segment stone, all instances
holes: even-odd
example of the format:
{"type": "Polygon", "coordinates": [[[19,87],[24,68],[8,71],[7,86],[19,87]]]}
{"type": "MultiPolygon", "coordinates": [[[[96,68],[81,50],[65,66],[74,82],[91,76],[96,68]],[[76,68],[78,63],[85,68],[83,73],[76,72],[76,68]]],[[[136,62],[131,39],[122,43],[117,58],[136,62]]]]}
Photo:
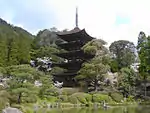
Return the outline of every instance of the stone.
{"type": "Polygon", "coordinates": [[[18,109],[16,108],[8,107],[4,109],[3,108],[2,113],[24,113],[22,112],[18,109]]]}

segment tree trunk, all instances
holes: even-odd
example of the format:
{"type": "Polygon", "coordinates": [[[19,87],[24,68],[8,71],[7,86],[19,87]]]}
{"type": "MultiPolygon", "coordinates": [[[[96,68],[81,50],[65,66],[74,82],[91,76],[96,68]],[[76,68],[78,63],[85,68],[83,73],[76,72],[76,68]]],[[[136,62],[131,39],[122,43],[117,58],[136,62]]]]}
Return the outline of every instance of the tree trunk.
{"type": "Polygon", "coordinates": [[[131,87],[129,85],[129,95],[131,95],[131,87]]]}
{"type": "Polygon", "coordinates": [[[146,86],[147,80],[146,76],[144,76],[144,96],[147,96],[147,90],[146,86]]]}
{"type": "Polygon", "coordinates": [[[21,102],[21,99],[22,93],[19,93],[18,100],[18,104],[22,103],[21,102]]]}
{"type": "Polygon", "coordinates": [[[144,95],[147,96],[147,90],[146,85],[146,81],[145,79],[144,86],[144,95]]]}
{"type": "Polygon", "coordinates": [[[95,78],[94,87],[95,92],[99,91],[98,90],[98,80],[96,79],[95,78]]]}

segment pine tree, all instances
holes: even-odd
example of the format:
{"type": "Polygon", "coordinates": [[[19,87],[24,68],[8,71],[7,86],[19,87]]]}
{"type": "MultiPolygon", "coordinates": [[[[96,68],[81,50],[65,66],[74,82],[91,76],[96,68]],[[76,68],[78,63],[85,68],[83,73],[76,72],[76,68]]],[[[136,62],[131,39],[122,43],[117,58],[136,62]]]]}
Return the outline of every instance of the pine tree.
{"type": "Polygon", "coordinates": [[[7,71],[8,75],[5,75],[11,79],[8,82],[8,86],[9,84],[8,90],[12,96],[11,101],[12,102],[18,103],[19,104],[23,102],[35,102],[36,100],[36,94],[38,94],[37,90],[35,89],[37,89],[34,84],[35,80],[41,79],[39,78],[44,75],[43,73],[36,70],[37,69],[32,68],[28,65],[20,65],[16,66],[9,66],[7,69],[7,71]]]}

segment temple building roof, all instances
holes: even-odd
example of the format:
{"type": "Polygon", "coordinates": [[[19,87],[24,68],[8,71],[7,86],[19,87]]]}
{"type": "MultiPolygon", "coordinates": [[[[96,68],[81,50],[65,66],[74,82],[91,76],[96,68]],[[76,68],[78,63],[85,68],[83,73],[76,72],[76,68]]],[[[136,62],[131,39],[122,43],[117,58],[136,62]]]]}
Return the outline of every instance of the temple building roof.
{"type": "Polygon", "coordinates": [[[85,29],[80,30],[78,27],[75,27],[73,30],[64,32],[57,33],[58,36],[65,41],[69,42],[74,41],[80,40],[83,41],[87,42],[93,40],[91,39],[95,39],[86,33],[88,32],[85,31],[85,29]]]}

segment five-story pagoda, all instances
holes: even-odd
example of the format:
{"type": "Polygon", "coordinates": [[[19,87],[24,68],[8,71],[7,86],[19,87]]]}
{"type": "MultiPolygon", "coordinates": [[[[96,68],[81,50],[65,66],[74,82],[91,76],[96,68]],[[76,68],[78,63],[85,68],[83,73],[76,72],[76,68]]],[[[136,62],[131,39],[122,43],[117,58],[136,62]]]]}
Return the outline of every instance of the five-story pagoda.
{"type": "Polygon", "coordinates": [[[81,49],[85,44],[93,39],[94,38],[90,36],[86,33],[85,29],[80,30],[78,27],[78,14],[76,9],[76,26],[73,30],[59,33],[57,34],[59,38],[60,38],[66,42],[58,45],[60,48],[66,50],[67,52],[56,54],[58,56],[65,59],[65,61],[57,64],[53,64],[56,66],[66,69],[64,72],[59,73],[55,73],[54,76],[54,81],[56,81],[63,82],[63,86],[67,87],[71,86],[75,86],[77,85],[77,81],[75,81],[74,77],[76,76],[81,67],[82,63],[83,63],[88,60],[94,57],[92,56],[94,55],[87,54],[81,49]]]}

